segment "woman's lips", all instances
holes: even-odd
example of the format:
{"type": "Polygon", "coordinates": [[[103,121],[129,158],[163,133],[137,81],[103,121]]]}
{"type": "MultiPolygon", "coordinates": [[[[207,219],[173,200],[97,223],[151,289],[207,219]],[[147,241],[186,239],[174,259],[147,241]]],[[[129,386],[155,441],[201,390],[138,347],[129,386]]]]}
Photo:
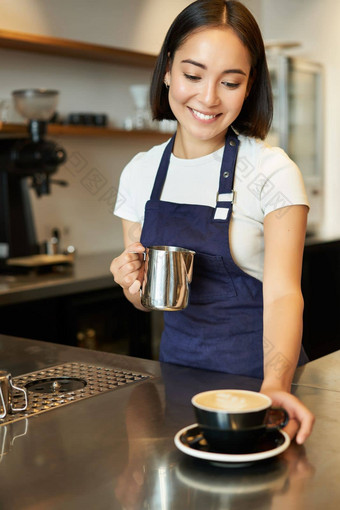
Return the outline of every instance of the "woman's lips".
{"type": "Polygon", "coordinates": [[[211,121],[215,119],[216,117],[220,115],[221,114],[205,114],[199,111],[189,107],[189,108],[192,113],[194,117],[200,120],[207,121],[211,121]]]}

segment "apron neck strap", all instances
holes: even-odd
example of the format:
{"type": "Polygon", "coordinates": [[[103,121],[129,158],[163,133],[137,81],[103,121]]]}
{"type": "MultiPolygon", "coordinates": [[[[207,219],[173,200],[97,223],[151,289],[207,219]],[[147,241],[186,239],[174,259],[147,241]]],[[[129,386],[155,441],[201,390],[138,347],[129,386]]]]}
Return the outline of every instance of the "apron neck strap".
{"type": "Polygon", "coordinates": [[[235,170],[239,146],[240,143],[236,134],[229,128],[227,135],[221,165],[219,187],[216,199],[216,206],[214,216],[214,221],[221,222],[229,224],[231,217],[231,213],[234,201],[234,190],[233,190],[235,170]]]}
{"type": "Polygon", "coordinates": [[[166,177],[172,152],[175,139],[176,133],[175,133],[168,143],[163,153],[159,166],[153,188],[150,199],[155,200],[159,200],[161,195],[164,184],[166,177]]]}
{"type": "MultiPolygon", "coordinates": [[[[229,128],[227,133],[221,166],[219,186],[219,195],[223,195],[227,193],[231,193],[233,188],[234,175],[238,151],[239,145],[239,141],[237,135],[229,128]]],[[[166,146],[161,159],[150,198],[153,200],[159,200],[162,192],[167,173],[172,152],[176,135],[176,132],[166,146]]]]}
{"type": "Polygon", "coordinates": [[[230,129],[229,129],[227,134],[221,165],[219,185],[219,194],[227,193],[232,192],[233,188],[234,176],[238,152],[240,142],[236,134],[230,129]]]}

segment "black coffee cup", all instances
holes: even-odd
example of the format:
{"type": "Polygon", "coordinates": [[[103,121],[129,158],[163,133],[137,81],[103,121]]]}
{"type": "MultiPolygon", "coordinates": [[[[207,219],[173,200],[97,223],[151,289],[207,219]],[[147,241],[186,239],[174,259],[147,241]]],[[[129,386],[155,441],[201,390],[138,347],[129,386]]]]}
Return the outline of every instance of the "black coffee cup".
{"type": "Polygon", "coordinates": [[[251,452],[258,441],[270,429],[282,428],[288,423],[289,417],[285,409],[272,407],[272,400],[268,396],[261,393],[245,390],[225,389],[223,390],[212,390],[196,394],[192,399],[197,422],[205,439],[211,448],[217,451],[222,451],[226,453],[246,453],[251,452]]]}

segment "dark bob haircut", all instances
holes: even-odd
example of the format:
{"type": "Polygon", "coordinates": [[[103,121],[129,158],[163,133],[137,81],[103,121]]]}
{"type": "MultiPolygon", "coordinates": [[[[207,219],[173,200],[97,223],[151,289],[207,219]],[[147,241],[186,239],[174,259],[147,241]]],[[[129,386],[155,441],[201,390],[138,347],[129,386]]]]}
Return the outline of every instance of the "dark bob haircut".
{"type": "Polygon", "coordinates": [[[168,65],[171,67],[175,53],[179,48],[193,32],[206,28],[231,28],[248,50],[251,58],[251,68],[250,77],[253,81],[250,92],[243,105],[242,110],[232,126],[240,133],[246,135],[264,139],[268,132],[271,124],[273,112],[271,84],[267,64],[262,36],[257,23],[250,11],[241,3],[235,0],[197,0],[184,9],[175,19],[169,29],[164,41],[156,63],[151,83],[150,96],[152,115],[155,120],[161,120],[165,119],[176,120],[169,104],[168,97],[168,92],[164,84],[164,78],[168,65]]]}

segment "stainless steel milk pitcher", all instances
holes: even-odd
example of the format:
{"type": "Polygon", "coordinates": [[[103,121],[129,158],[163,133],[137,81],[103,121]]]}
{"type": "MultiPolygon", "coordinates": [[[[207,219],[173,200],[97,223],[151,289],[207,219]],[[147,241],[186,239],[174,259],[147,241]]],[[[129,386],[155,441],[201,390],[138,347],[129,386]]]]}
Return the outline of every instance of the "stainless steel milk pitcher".
{"type": "Polygon", "coordinates": [[[8,371],[4,370],[0,370],[0,419],[5,418],[8,413],[19,411],[23,411],[27,409],[27,393],[26,389],[20,388],[14,385],[12,379],[11,375],[8,371]],[[24,393],[25,401],[25,405],[19,408],[13,406],[13,390],[24,393]]]}
{"type": "Polygon", "coordinates": [[[193,264],[195,252],[187,249],[171,246],[153,246],[147,248],[144,256],[145,264],[144,277],[141,290],[141,302],[143,306],[149,309],[154,310],[174,311],[183,309],[188,305],[189,295],[189,284],[192,280],[193,264]]]}

